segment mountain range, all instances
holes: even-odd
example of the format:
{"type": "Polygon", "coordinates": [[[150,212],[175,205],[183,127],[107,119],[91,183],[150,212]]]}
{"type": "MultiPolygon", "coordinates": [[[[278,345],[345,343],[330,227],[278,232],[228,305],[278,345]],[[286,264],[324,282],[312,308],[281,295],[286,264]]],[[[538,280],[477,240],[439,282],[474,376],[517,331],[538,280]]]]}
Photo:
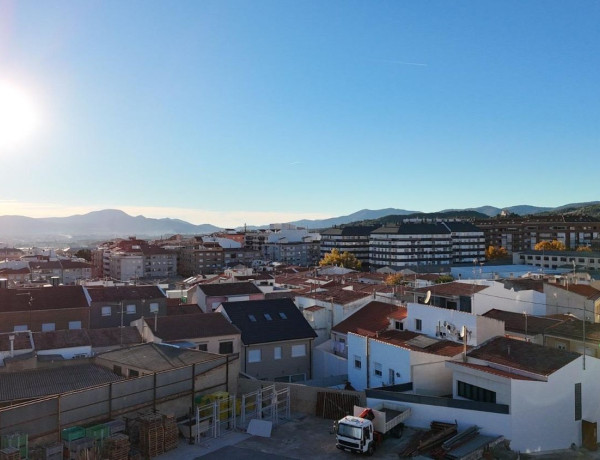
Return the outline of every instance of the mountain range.
{"type": "MultiPolygon", "coordinates": [[[[160,219],[129,215],[120,210],[108,209],[75,216],[55,218],[34,218],[10,215],[0,216],[0,239],[11,244],[26,241],[73,241],[106,239],[118,237],[136,236],[142,238],[169,236],[175,234],[196,235],[212,233],[223,229],[210,224],[195,225],[179,219],[164,218],[160,219]]],[[[600,201],[583,203],[573,203],[554,208],[520,205],[503,208],[490,206],[462,209],[448,209],[439,212],[445,216],[459,214],[485,218],[497,216],[502,210],[521,215],[559,213],[589,213],[600,217],[600,201]]],[[[318,220],[300,220],[289,223],[311,229],[322,229],[345,224],[379,219],[387,216],[432,215],[409,210],[393,208],[375,210],[364,209],[348,215],[318,220]]]]}

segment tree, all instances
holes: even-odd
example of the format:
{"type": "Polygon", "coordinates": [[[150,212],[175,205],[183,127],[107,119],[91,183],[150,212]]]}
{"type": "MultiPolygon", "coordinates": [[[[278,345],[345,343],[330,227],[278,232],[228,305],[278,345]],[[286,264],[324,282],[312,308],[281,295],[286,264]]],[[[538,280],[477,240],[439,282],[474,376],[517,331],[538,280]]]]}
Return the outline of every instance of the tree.
{"type": "Polygon", "coordinates": [[[591,252],[592,250],[593,249],[589,246],[578,246],[576,249],[576,251],[581,252],[591,252]]]}
{"type": "Polygon", "coordinates": [[[397,274],[392,274],[388,275],[385,279],[385,284],[391,286],[404,284],[405,282],[404,275],[400,273],[395,273],[397,274]]]}
{"type": "Polygon", "coordinates": [[[435,281],[436,284],[452,282],[454,279],[451,275],[445,274],[447,275],[440,275],[435,281]]]}
{"type": "Polygon", "coordinates": [[[504,247],[500,246],[491,246],[491,245],[486,249],[485,254],[486,260],[490,260],[506,258],[508,257],[508,253],[506,249],[504,247]]]}
{"type": "Polygon", "coordinates": [[[361,262],[351,253],[347,251],[340,253],[338,249],[334,248],[330,253],[325,254],[325,256],[320,260],[319,264],[320,266],[333,265],[351,269],[357,270],[361,268],[361,262]]]}
{"type": "Polygon", "coordinates": [[[534,250],[539,251],[563,251],[566,249],[565,244],[557,240],[553,240],[551,241],[541,241],[534,246],[534,250]]]}
{"type": "Polygon", "coordinates": [[[91,261],[92,257],[91,250],[89,249],[79,249],[75,254],[76,257],[81,258],[89,262],[91,261]]]}

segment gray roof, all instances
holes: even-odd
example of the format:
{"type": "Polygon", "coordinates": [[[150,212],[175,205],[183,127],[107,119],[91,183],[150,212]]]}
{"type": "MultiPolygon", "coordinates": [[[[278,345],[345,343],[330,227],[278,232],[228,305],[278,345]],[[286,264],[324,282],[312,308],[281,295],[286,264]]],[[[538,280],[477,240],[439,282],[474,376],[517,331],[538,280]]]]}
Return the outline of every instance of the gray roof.
{"type": "Polygon", "coordinates": [[[169,345],[152,343],[134,346],[126,349],[121,349],[104,353],[98,354],[98,358],[107,360],[135,368],[144,369],[152,372],[172,369],[190,365],[214,360],[224,358],[223,356],[195,350],[184,349],[169,345]]]}
{"type": "Polygon", "coordinates": [[[251,282],[229,282],[225,283],[215,283],[200,285],[197,286],[205,295],[210,296],[218,296],[216,297],[225,296],[241,295],[258,294],[262,294],[261,290],[251,282]]]}
{"type": "Polygon", "coordinates": [[[320,235],[343,236],[367,236],[374,230],[378,228],[378,226],[366,226],[355,226],[335,227],[322,231],[320,235]]]}
{"type": "Polygon", "coordinates": [[[108,369],[97,365],[83,364],[84,365],[66,366],[48,369],[41,369],[7,373],[0,373],[0,401],[8,401],[38,398],[51,395],[58,394],[111,382],[123,379],[108,369]]]}
{"type": "Polygon", "coordinates": [[[483,234],[483,230],[473,224],[469,222],[459,221],[461,222],[455,221],[449,222],[444,222],[447,227],[453,232],[478,232],[483,234]]]}
{"type": "Polygon", "coordinates": [[[374,234],[390,234],[413,235],[421,235],[444,234],[450,234],[450,230],[441,223],[403,223],[402,225],[396,226],[384,226],[370,232],[374,234]]]}
{"type": "Polygon", "coordinates": [[[290,340],[311,339],[317,336],[315,332],[291,299],[285,298],[280,299],[234,302],[224,302],[222,306],[231,321],[242,333],[242,342],[246,345],[290,340]]]}

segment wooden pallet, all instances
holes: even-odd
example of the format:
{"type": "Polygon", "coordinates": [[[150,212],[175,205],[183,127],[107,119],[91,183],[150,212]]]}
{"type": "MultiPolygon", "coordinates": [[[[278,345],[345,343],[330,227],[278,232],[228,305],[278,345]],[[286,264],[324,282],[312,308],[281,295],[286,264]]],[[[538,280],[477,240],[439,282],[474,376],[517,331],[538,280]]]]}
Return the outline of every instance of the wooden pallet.
{"type": "Polygon", "coordinates": [[[109,460],[128,460],[129,455],[130,445],[129,437],[124,434],[118,433],[106,438],[104,448],[104,456],[109,460]]]}
{"type": "Polygon", "coordinates": [[[164,430],[162,416],[157,414],[151,414],[147,415],[141,416],[138,419],[140,423],[140,448],[145,458],[152,458],[164,453],[164,430]]]}
{"type": "Polygon", "coordinates": [[[174,416],[163,416],[164,440],[164,452],[177,448],[179,439],[179,431],[178,426],[176,420],[174,416]]]}
{"type": "Polygon", "coordinates": [[[14,447],[7,447],[5,448],[0,450],[0,460],[20,460],[20,451],[18,448],[14,447]]]}

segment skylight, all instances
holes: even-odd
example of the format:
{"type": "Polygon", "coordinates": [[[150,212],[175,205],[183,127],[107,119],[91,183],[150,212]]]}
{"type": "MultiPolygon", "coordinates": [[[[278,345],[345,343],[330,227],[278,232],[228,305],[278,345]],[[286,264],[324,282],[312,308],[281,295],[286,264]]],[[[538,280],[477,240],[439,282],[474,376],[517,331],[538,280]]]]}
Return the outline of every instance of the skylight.
{"type": "Polygon", "coordinates": [[[269,320],[267,321],[272,321],[272,318],[270,314],[269,313],[265,313],[264,315],[265,319],[269,320]]]}
{"type": "Polygon", "coordinates": [[[279,312],[279,315],[281,319],[287,319],[287,315],[286,317],[285,313],[281,312],[279,312]]]}
{"type": "Polygon", "coordinates": [[[248,315],[248,316],[251,322],[255,322],[257,321],[255,316],[251,314],[248,315]]]}

